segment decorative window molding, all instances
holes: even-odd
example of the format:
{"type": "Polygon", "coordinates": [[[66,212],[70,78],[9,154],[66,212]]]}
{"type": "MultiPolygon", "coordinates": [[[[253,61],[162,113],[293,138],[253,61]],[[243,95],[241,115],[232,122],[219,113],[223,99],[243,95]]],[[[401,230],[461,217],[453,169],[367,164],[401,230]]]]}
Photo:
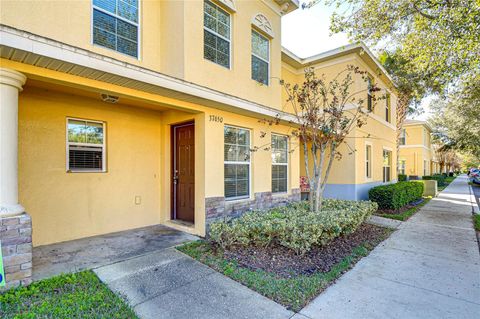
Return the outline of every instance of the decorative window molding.
{"type": "Polygon", "coordinates": [[[233,0],[213,0],[216,2],[222,6],[223,6],[228,10],[232,12],[236,12],[236,8],[235,3],[233,0]]]}
{"type": "Polygon", "coordinates": [[[272,26],[270,22],[266,16],[260,13],[256,15],[255,15],[252,20],[252,25],[260,31],[266,35],[271,38],[274,38],[274,34],[272,26]]]}

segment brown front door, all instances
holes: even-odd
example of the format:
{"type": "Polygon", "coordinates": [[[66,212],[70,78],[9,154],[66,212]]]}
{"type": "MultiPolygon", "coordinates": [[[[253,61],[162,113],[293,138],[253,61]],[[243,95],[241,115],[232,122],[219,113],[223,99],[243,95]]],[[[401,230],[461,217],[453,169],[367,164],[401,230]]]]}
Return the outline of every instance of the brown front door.
{"type": "Polygon", "coordinates": [[[172,143],[173,149],[172,164],[172,219],[177,219],[194,223],[194,182],[195,174],[194,165],[195,161],[194,156],[195,152],[194,143],[194,123],[187,123],[183,124],[172,126],[172,143]]]}

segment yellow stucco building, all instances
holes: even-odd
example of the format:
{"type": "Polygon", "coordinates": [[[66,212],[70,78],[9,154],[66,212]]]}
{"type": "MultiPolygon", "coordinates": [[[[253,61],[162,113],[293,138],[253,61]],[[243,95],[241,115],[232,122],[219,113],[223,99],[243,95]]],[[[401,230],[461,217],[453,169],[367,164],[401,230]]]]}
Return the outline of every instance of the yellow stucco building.
{"type": "Polygon", "coordinates": [[[426,121],[414,120],[406,120],[400,134],[399,173],[409,176],[421,178],[423,176],[431,175],[440,173],[440,165],[435,157],[435,153],[432,147],[431,138],[432,129],[426,121]]]}
{"type": "MultiPolygon", "coordinates": [[[[300,199],[301,156],[295,138],[288,136],[292,129],[290,114],[278,78],[293,83],[301,83],[305,66],[311,66],[330,77],[350,63],[364,69],[391,98],[375,107],[366,125],[351,132],[342,160],[335,162],[327,190],[329,197],[364,199],[370,186],[396,180],[395,147],[395,89],[388,75],[364,45],[352,45],[302,60],[281,47],[281,17],[299,7],[295,0],[234,1],[230,0],[180,1],[114,0],[87,0],[70,2],[1,0],[0,22],[1,148],[0,176],[1,180],[0,205],[3,216],[13,215],[26,211],[32,218],[34,246],[47,244],[151,225],[162,224],[203,236],[210,221],[227,216],[234,216],[250,208],[265,208],[282,202],[300,199]],[[278,117],[282,119],[279,125],[266,126],[261,119],[278,117]],[[260,149],[262,145],[272,146],[267,150],[260,149]],[[259,151],[249,152],[258,145],[259,151]]],[[[359,81],[354,83],[360,89],[363,84],[359,81]]]]}

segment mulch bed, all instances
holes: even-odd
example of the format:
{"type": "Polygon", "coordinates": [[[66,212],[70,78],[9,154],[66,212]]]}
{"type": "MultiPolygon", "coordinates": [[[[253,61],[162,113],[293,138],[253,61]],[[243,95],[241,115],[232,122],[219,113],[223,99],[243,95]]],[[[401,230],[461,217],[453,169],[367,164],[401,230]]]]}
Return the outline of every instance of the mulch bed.
{"type": "Polygon", "coordinates": [[[423,198],[416,201],[410,203],[396,210],[394,209],[386,209],[380,210],[380,209],[374,214],[390,214],[395,215],[400,214],[423,203],[425,201],[423,198]]]}
{"type": "Polygon", "coordinates": [[[279,245],[272,245],[266,248],[258,247],[238,247],[224,251],[224,257],[230,260],[235,260],[240,266],[255,270],[259,269],[270,272],[282,277],[289,278],[300,274],[308,275],[318,272],[328,272],[336,264],[352,253],[353,249],[361,245],[370,245],[373,247],[386,238],[391,231],[384,228],[368,224],[363,224],[353,233],[343,237],[336,238],[326,246],[315,248],[304,255],[298,255],[286,248],[279,245]]]}

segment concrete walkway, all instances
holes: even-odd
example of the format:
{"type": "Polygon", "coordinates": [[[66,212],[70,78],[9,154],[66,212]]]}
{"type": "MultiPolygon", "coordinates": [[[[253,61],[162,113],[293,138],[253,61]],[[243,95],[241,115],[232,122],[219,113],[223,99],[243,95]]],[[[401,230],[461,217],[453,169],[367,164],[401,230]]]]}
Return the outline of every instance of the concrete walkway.
{"type": "Polygon", "coordinates": [[[170,248],[150,254],[94,269],[99,278],[114,291],[124,296],[140,318],[147,319],[153,318],[158,319],[222,319],[226,318],[279,319],[289,319],[295,314],[282,306],[262,296],[257,293],[181,253],[174,248],[170,248]]]}
{"type": "Polygon", "coordinates": [[[467,182],[466,176],[460,176],[445,189],[438,197],[433,199],[408,221],[401,224],[393,235],[378,247],[367,257],[358,262],[356,266],[314,300],[298,314],[293,317],[297,319],[312,318],[418,318],[427,319],[450,318],[455,319],[466,318],[471,319],[480,318],[480,260],[479,249],[471,217],[473,201],[467,182]]]}

